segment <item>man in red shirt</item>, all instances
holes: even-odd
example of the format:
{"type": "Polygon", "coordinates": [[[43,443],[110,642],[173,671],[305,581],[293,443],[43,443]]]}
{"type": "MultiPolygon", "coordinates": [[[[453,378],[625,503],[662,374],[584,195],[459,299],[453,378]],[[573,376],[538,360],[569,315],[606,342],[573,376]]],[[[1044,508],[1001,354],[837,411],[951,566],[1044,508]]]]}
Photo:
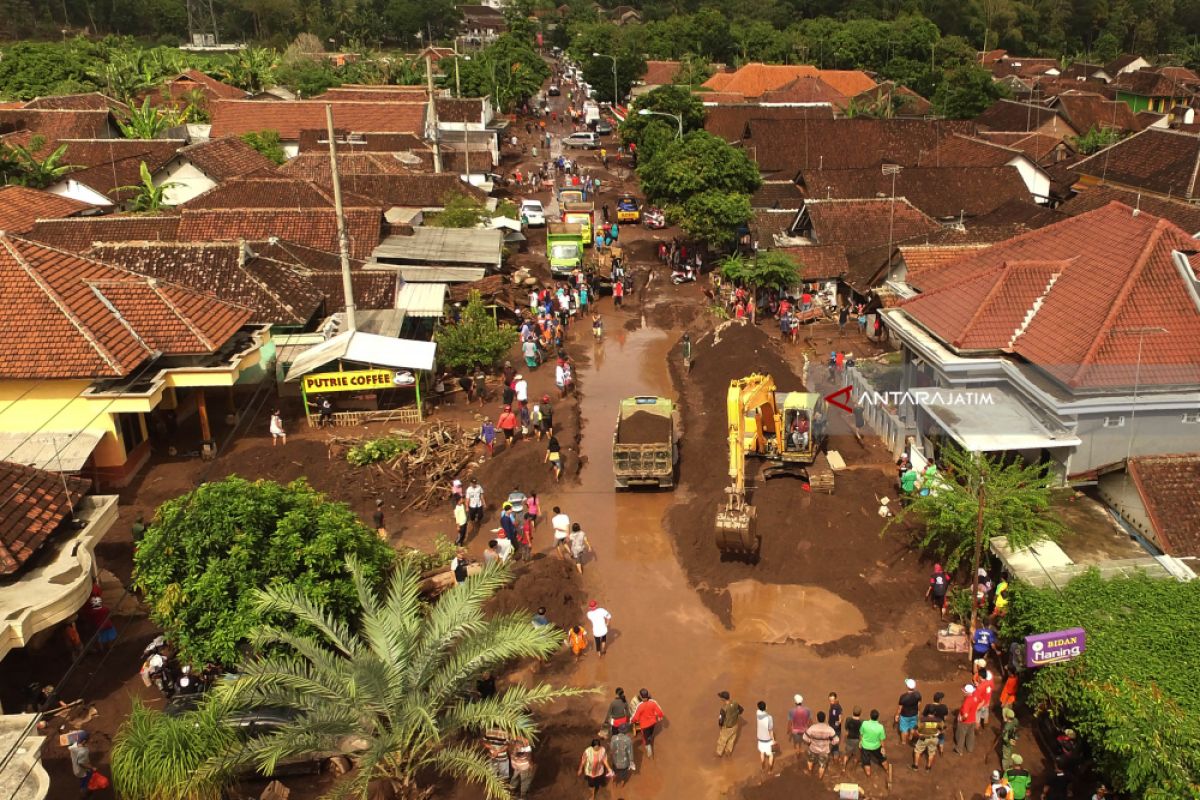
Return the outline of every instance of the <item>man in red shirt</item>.
{"type": "Polygon", "coordinates": [[[978,698],[977,719],[981,729],[987,722],[995,687],[995,683],[989,670],[978,664],[978,671],[975,682],[976,690],[975,694],[978,698]]]}
{"type": "Polygon", "coordinates": [[[514,442],[517,423],[517,419],[510,406],[505,405],[497,420],[497,426],[502,432],[505,438],[506,448],[514,442]]]}
{"type": "Polygon", "coordinates": [[[977,725],[977,718],[980,699],[976,687],[972,684],[966,684],[963,688],[963,699],[957,717],[954,737],[955,741],[954,752],[960,756],[963,750],[970,754],[973,750],[977,725]]]}
{"type": "Polygon", "coordinates": [[[801,297],[801,307],[802,311],[807,311],[811,309],[813,299],[811,293],[805,291],[801,297]]]}
{"type": "Polygon", "coordinates": [[[613,282],[613,290],[614,306],[618,308],[622,307],[622,301],[624,294],[624,289],[623,282],[619,280],[613,282]]]}

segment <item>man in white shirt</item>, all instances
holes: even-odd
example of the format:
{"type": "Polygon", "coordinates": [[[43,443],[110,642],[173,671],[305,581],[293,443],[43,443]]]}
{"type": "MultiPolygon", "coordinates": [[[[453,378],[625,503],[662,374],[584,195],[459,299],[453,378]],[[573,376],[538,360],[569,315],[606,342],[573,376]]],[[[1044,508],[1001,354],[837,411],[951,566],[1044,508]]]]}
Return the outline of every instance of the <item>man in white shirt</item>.
{"type": "Polygon", "coordinates": [[[496,551],[499,556],[501,563],[507,562],[512,554],[513,550],[513,543],[507,537],[505,531],[501,531],[497,534],[496,545],[496,551]]]}
{"type": "Polygon", "coordinates": [[[478,482],[476,478],[472,477],[465,491],[468,516],[470,520],[476,523],[476,530],[483,519],[484,513],[484,489],[478,482]]]}
{"type": "Polygon", "coordinates": [[[611,616],[605,608],[599,606],[595,599],[589,601],[589,608],[587,616],[591,624],[597,652],[601,657],[605,654],[608,626],[611,616]]]}
{"type": "Polygon", "coordinates": [[[527,382],[521,374],[517,374],[515,377],[514,389],[516,400],[519,402],[528,402],[528,387],[527,382]]]}
{"type": "Polygon", "coordinates": [[[571,525],[570,517],[562,512],[560,508],[555,505],[551,522],[555,540],[555,544],[559,557],[564,559],[569,555],[568,546],[568,537],[571,525]]]}
{"type": "Polygon", "coordinates": [[[774,753],[773,749],[775,743],[773,731],[773,717],[767,713],[765,701],[759,701],[757,705],[756,720],[756,730],[757,748],[760,755],[760,763],[763,771],[769,771],[773,768],[774,753]]]}

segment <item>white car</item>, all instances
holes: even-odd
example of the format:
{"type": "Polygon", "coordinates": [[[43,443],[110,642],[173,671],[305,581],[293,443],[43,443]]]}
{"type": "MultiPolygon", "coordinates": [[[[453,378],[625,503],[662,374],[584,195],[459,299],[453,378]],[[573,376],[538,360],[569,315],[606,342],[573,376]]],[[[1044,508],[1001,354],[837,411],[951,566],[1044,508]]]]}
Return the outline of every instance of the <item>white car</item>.
{"type": "Polygon", "coordinates": [[[525,199],[521,201],[520,210],[520,217],[522,222],[531,227],[541,227],[546,224],[544,207],[540,200],[533,199],[525,199]]]}

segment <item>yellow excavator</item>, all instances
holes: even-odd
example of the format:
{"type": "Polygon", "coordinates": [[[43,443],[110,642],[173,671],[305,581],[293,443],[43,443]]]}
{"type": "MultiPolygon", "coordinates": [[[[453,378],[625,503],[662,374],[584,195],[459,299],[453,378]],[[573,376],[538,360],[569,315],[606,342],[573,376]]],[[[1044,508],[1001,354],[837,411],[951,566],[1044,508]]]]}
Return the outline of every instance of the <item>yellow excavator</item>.
{"type": "Polygon", "coordinates": [[[827,464],[811,472],[808,468],[817,462],[826,437],[826,419],[825,400],[820,394],[807,392],[778,392],[771,376],[755,374],[731,381],[727,394],[729,473],[732,483],[726,490],[727,499],[716,515],[716,535],[718,550],[732,555],[757,556],[761,539],[755,531],[756,508],[748,503],[746,493],[746,460],[750,455],[777,462],[763,470],[764,478],[792,475],[809,481],[810,486],[832,491],[833,474],[827,464]]]}

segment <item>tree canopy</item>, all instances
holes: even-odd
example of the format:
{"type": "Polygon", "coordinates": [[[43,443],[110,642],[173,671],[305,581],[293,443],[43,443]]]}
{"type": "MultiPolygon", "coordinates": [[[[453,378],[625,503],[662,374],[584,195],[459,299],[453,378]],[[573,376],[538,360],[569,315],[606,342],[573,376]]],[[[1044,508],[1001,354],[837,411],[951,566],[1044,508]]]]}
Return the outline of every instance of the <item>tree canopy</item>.
{"type": "Polygon", "coordinates": [[[1087,634],[1087,649],[1081,657],[1066,663],[1040,667],[1023,682],[1029,703],[1038,709],[1062,714],[1087,744],[1100,769],[1117,792],[1148,800],[1200,796],[1200,680],[1195,671],[1180,663],[1180,652],[1200,636],[1200,581],[1155,580],[1143,575],[1106,580],[1094,571],[1077,577],[1064,586],[1036,588],[1020,583],[1015,588],[1003,632],[1013,637],[1083,626],[1087,634]]]}
{"type": "Polygon", "coordinates": [[[460,59],[458,67],[462,96],[491,96],[498,107],[505,112],[510,112],[517,106],[536,94],[550,74],[549,67],[529,42],[513,34],[506,34],[468,59],[460,59]]]}
{"type": "Polygon", "coordinates": [[[943,468],[926,486],[930,492],[916,494],[890,524],[889,529],[915,515],[924,525],[917,535],[920,546],[936,553],[951,571],[966,564],[975,546],[978,520],[983,514],[982,551],[987,551],[993,538],[1005,536],[1015,550],[1046,540],[1055,541],[1065,528],[1052,507],[1051,477],[1046,465],[1006,464],[987,455],[968,452],[950,445],[938,454],[943,468]]]}
{"type": "Polygon", "coordinates": [[[722,277],[733,282],[753,287],[781,290],[795,286],[799,282],[800,266],[789,254],[777,251],[763,251],[752,257],[744,257],[740,255],[731,256],[723,260],[720,266],[722,277]]]}
{"type": "Polygon", "coordinates": [[[703,128],[705,119],[704,107],[700,101],[685,85],[660,86],[635,99],[630,105],[628,117],[620,124],[620,133],[625,142],[636,142],[639,148],[643,148],[642,135],[646,127],[652,122],[659,122],[669,125],[673,136],[678,133],[678,124],[673,120],[666,117],[651,115],[638,115],[641,109],[677,115],[682,119],[684,133],[703,128]]]}
{"type": "Polygon", "coordinates": [[[349,622],[340,620],[334,611],[292,587],[279,585],[257,593],[255,609],[262,618],[281,622],[258,629],[255,638],[263,655],[244,661],[239,678],[221,691],[232,707],[281,707],[294,713],[294,719],[263,736],[230,746],[215,765],[251,764],[266,772],[282,759],[336,751],[352,751],[357,768],[337,791],[337,797],[366,797],[369,784],[377,779],[390,783],[400,798],[423,797],[421,781],[436,773],[483,786],[489,799],[510,798],[507,784],[496,777],[476,737],[492,727],[534,741],[538,729],[530,709],[557,699],[588,693],[584,688],[555,688],[542,683],[513,684],[486,699],[473,696],[477,680],[519,659],[545,660],[561,646],[563,633],[553,626],[530,626],[528,612],[486,615],[484,605],[511,578],[505,565],[492,564],[427,604],[421,596],[421,575],[410,562],[401,562],[381,589],[353,560],[349,563],[359,606],[349,622]]]}
{"type": "Polygon", "coordinates": [[[285,485],[263,480],[254,482],[236,476],[204,485],[161,506],[135,553],[134,584],[143,592],[152,616],[187,663],[236,664],[252,631],[265,621],[253,604],[255,590],[286,584],[327,607],[332,614],[344,620],[353,610],[356,594],[343,562],[348,555],[358,558],[367,574],[377,579],[393,564],[394,552],[343,503],[332,503],[302,480],[285,485]]]}
{"type": "Polygon", "coordinates": [[[492,366],[499,362],[509,351],[518,340],[518,333],[511,325],[498,323],[485,306],[478,292],[472,292],[457,322],[442,326],[433,336],[438,346],[438,361],[451,369],[472,369],[477,365],[492,366]]]}

